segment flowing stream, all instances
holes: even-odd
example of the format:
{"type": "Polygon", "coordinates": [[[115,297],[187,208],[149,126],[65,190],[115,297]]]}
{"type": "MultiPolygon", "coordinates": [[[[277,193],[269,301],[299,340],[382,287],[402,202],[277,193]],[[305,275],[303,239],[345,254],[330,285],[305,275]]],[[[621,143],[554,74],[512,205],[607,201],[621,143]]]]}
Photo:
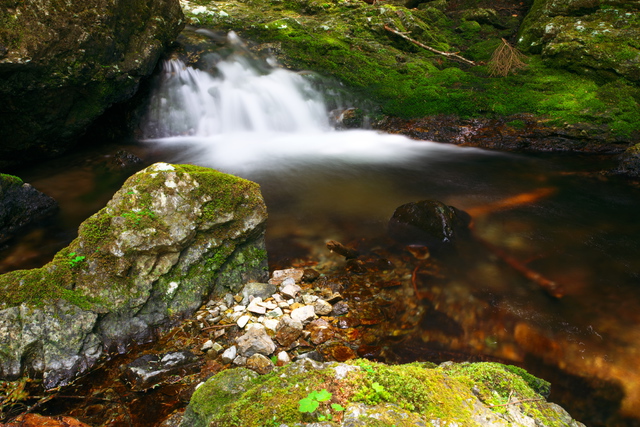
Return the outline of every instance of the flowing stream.
{"type": "MultiPolygon", "coordinates": [[[[565,297],[555,299],[485,249],[475,246],[452,264],[454,273],[446,285],[431,286],[432,304],[465,332],[445,338],[427,328],[405,343],[406,360],[423,358],[420,353],[435,350],[487,355],[521,365],[565,391],[561,401],[588,425],[604,425],[614,413],[621,425],[636,425],[640,414],[640,269],[640,191],[626,183],[597,175],[603,159],[586,156],[532,155],[510,154],[409,139],[367,130],[335,130],[332,124],[325,99],[312,78],[254,60],[232,34],[228,43],[236,48],[232,55],[214,60],[208,71],[194,69],[174,58],[166,61],[150,103],[143,143],[126,148],[147,161],[194,162],[260,182],[269,211],[267,242],[271,262],[280,268],[306,255],[321,257],[326,240],[350,241],[385,236],[387,220],[400,204],[426,199],[436,199],[474,213],[474,230],[478,238],[500,248],[535,272],[562,285],[565,297]]],[[[57,233],[50,244],[53,249],[67,243],[78,223],[101,206],[117,187],[118,181],[99,189],[100,176],[83,161],[74,160],[44,169],[22,171],[21,177],[60,200],[61,216],[41,234],[57,233]]],[[[0,253],[0,268],[32,267],[11,249],[0,253]]],[[[13,247],[23,250],[33,232],[13,247]]],[[[37,239],[38,250],[46,252],[46,245],[37,239]]]]}

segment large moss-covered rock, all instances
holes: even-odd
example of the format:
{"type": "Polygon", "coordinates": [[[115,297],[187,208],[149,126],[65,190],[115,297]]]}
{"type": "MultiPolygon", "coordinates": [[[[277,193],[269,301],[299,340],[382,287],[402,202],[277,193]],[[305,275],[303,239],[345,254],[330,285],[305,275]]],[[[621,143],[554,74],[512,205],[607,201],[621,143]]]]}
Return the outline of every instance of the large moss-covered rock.
{"type": "Polygon", "coordinates": [[[238,291],[246,281],[266,281],[267,271],[264,232],[266,208],[257,184],[206,168],[157,163],[132,176],[105,207],[81,225],[78,238],[56,255],[53,261],[39,269],[10,272],[0,277],[0,377],[12,379],[28,372],[43,373],[46,387],[56,386],[91,366],[105,350],[125,350],[127,343],[151,340],[154,333],[193,313],[209,295],[238,291]]]}
{"type": "Polygon", "coordinates": [[[141,78],[150,74],[165,46],[173,40],[183,26],[183,17],[178,0],[72,0],[63,2],[54,0],[1,0],[0,5],[0,128],[3,134],[3,142],[0,148],[0,168],[60,152],[68,148],[87,127],[95,119],[112,104],[126,100],[136,91],[141,78]]]}
{"type": "Polygon", "coordinates": [[[245,427],[271,425],[286,426],[309,425],[300,423],[323,422],[322,426],[425,426],[429,425],[466,426],[582,426],[560,407],[545,400],[550,384],[533,376],[519,368],[493,363],[460,364],[446,363],[438,367],[432,364],[420,363],[392,366],[360,360],[349,363],[320,363],[304,359],[260,376],[245,368],[240,368],[224,371],[211,378],[195,391],[180,426],[241,426],[245,427]]]}
{"type": "Polygon", "coordinates": [[[600,0],[536,0],[520,31],[519,46],[530,53],[541,54],[548,64],[583,74],[592,75],[602,80],[610,80],[620,76],[636,83],[640,82],[640,1],[600,0]]]}

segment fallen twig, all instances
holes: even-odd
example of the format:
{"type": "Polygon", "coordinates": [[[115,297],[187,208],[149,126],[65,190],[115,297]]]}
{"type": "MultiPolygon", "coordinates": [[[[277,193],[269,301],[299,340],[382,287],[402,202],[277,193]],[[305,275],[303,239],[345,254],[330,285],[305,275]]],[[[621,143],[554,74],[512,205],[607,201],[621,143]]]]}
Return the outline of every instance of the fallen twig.
{"type": "Polygon", "coordinates": [[[436,49],[426,45],[416,40],[409,37],[405,34],[392,28],[387,25],[384,25],[385,30],[389,31],[417,45],[418,46],[437,54],[442,55],[448,58],[474,66],[477,65],[474,61],[469,60],[455,53],[451,52],[446,52],[440,51],[436,49]]]}

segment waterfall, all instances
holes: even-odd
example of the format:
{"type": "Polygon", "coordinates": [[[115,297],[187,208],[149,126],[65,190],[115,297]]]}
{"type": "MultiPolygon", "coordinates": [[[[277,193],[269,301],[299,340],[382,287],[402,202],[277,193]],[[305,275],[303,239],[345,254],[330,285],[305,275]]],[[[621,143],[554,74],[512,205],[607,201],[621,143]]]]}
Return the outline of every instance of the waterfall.
{"type": "Polygon", "coordinates": [[[366,130],[337,131],[331,126],[323,96],[304,75],[256,61],[234,34],[230,33],[229,42],[234,48],[234,54],[216,61],[211,72],[193,68],[176,59],[165,60],[159,85],[152,97],[144,126],[145,141],[174,148],[176,161],[197,163],[234,173],[250,170],[282,168],[313,163],[336,165],[407,161],[428,152],[449,153],[462,150],[458,147],[423,141],[417,142],[402,136],[385,134],[366,130]]]}

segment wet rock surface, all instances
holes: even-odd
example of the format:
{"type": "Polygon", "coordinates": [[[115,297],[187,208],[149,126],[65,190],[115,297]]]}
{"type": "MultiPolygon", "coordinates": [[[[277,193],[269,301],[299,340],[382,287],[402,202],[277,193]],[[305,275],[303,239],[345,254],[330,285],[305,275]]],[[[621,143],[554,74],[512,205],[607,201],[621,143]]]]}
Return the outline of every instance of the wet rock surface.
{"type": "Polygon", "coordinates": [[[140,357],[125,367],[122,374],[122,380],[130,386],[133,391],[144,391],[159,385],[175,376],[181,377],[198,372],[202,363],[201,359],[196,356],[193,353],[186,351],[162,354],[160,355],[151,354],[140,357]]]}
{"type": "Polygon", "coordinates": [[[0,169],[59,154],[72,146],[93,121],[111,105],[131,98],[143,78],[150,75],[165,47],[174,40],[184,24],[184,18],[178,0],[111,0],[106,2],[75,0],[58,4],[51,1],[8,2],[0,11],[0,102],[4,110],[0,117],[0,127],[3,131],[3,143],[0,149],[0,169]]]}
{"type": "Polygon", "coordinates": [[[441,115],[408,120],[399,118],[388,117],[374,123],[374,128],[387,132],[402,134],[415,139],[424,140],[490,149],[510,151],[553,152],[622,153],[633,140],[633,136],[629,137],[615,135],[605,126],[590,124],[567,125],[563,127],[547,124],[545,120],[529,115],[519,115],[496,119],[482,118],[464,119],[454,116],[441,115]]]}
{"type": "Polygon", "coordinates": [[[7,240],[17,231],[28,224],[39,220],[55,213],[58,207],[57,202],[52,198],[33,188],[30,184],[22,182],[20,178],[9,175],[0,174],[0,245],[7,240]]]}
{"type": "Polygon", "coordinates": [[[49,388],[68,382],[77,374],[93,366],[104,352],[113,351],[124,352],[130,343],[150,341],[161,330],[166,329],[197,310],[208,295],[222,295],[230,290],[237,291],[247,281],[266,280],[266,253],[264,249],[264,223],[266,219],[266,207],[256,184],[205,168],[157,163],[132,176],[102,211],[85,221],[80,227],[79,236],[50,263],[41,269],[17,271],[0,276],[0,287],[3,291],[0,301],[0,340],[5,356],[0,362],[0,375],[7,379],[14,379],[28,372],[44,376],[45,387],[49,388]]]}

